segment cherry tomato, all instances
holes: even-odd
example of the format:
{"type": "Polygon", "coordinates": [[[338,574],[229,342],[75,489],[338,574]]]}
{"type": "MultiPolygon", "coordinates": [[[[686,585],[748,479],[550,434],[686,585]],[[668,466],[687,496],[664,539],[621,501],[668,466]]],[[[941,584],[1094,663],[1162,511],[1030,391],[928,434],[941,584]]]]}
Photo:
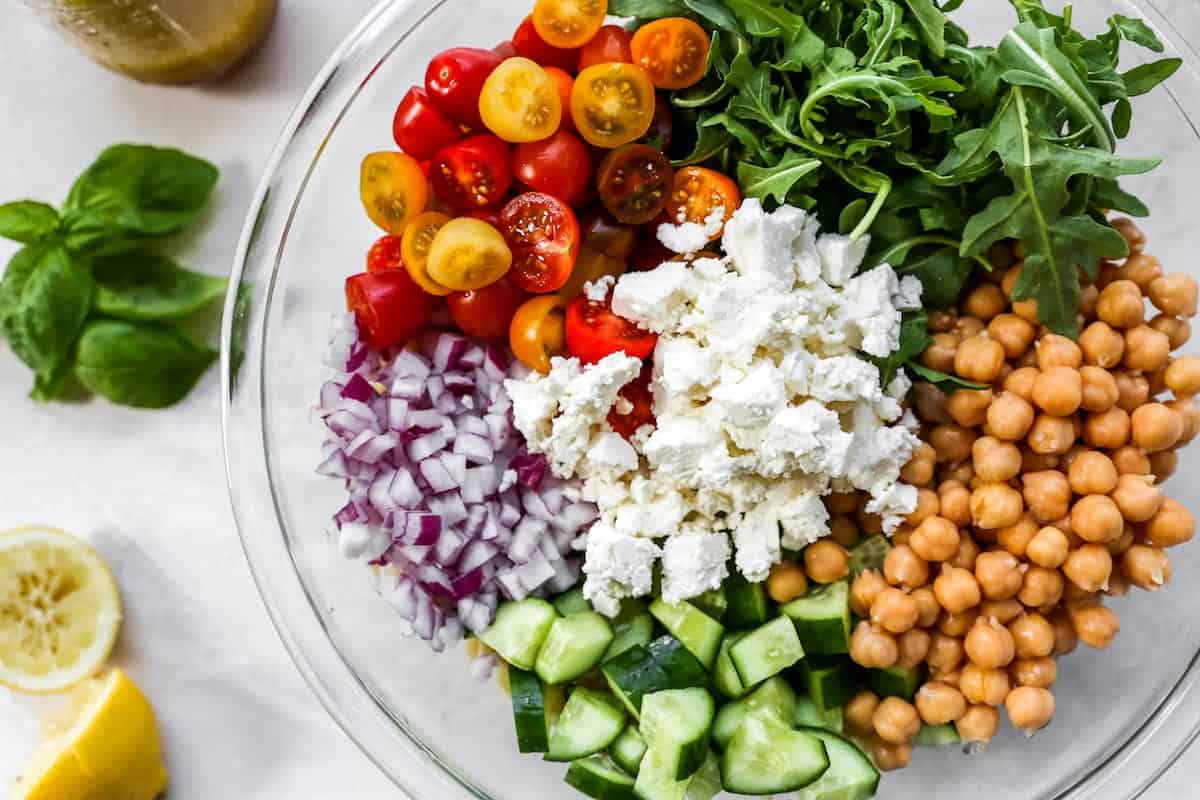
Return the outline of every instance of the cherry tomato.
{"type": "Polygon", "coordinates": [[[512,184],[510,147],[498,137],[488,134],[481,134],[466,139],[440,151],[433,160],[430,179],[437,196],[454,207],[466,211],[494,205],[502,201],[512,184]]]}
{"type": "Polygon", "coordinates": [[[657,238],[657,234],[648,230],[641,243],[630,260],[630,268],[634,271],[646,271],[654,269],[673,259],[677,254],[665,247],[657,238]]]}
{"type": "Polygon", "coordinates": [[[367,155],[362,162],[360,182],[361,199],[368,216],[375,224],[390,234],[401,235],[412,220],[424,211],[428,200],[428,184],[418,162],[412,156],[396,152],[375,152],[367,155]]]}
{"type": "Polygon", "coordinates": [[[619,223],[604,211],[597,208],[588,213],[582,221],[581,226],[584,246],[614,258],[628,261],[633,255],[638,239],[636,228],[619,223]]]}
{"type": "Polygon", "coordinates": [[[577,69],[579,49],[567,49],[555,47],[547,43],[538,33],[530,15],[515,32],[512,41],[518,55],[528,58],[545,67],[552,66],[572,73],[577,69]]]}
{"type": "MultiPolygon", "coordinates": [[[[725,220],[729,219],[741,204],[741,193],[734,181],[721,173],[703,167],[687,167],[676,172],[673,186],[667,206],[667,213],[672,222],[691,222],[703,225],[715,210],[722,209],[725,220]]],[[[712,239],[720,238],[722,232],[718,232],[712,239]]]]}
{"type": "Polygon", "coordinates": [[[401,344],[422,330],[430,320],[434,299],[413,282],[408,273],[402,270],[389,270],[384,272],[364,273],[348,278],[345,285],[348,309],[356,315],[360,334],[366,344],[376,350],[382,350],[401,344]]]}
{"type": "Polygon", "coordinates": [[[608,0],[537,0],[533,13],[533,23],[538,34],[550,45],[561,48],[579,48],[590,42],[602,26],[607,15],[608,0]]]}
{"type": "Polygon", "coordinates": [[[493,52],[500,56],[503,59],[513,58],[519,54],[512,40],[506,40],[493,48],[493,52]]]}
{"type": "Polygon", "coordinates": [[[544,193],[530,192],[515,197],[501,212],[502,230],[513,254],[512,281],[519,287],[531,293],[547,293],[557,291],[566,283],[571,274],[578,256],[580,233],[578,221],[572,209],[561,200],[544,193]]]}
{"type": "Polygon", "coordinates": [[[603,25],[591,40],[580,49],[578,70],[580,71],[595,65],[615,62],[632,63],[631,36],[623,27],[615,25],[603,25]]]}
{"type": "Polygon", "coordinates": [[[476,129],[483,128],[478,101],[487,78],[502,62],[502,58],[492,50],[459,47],[448,50],[435,57],[428,66],[425,77],[426,90],[431,99],[439,106],[446,115],[460,123],[476,129]]]}
{"type": "Polygon", "coordinates": [[[579,199],[591,183],[593,167],[590,149],[575,134],[560,130],[548,138],[537,142],[518,145],[514,150],[513,172],[517,178],[531,189],[556,196],[571,204],[579,199]]]}
{"type": "Polygon", "coordinates": [[[446,296],[452,291],[439,283],[430,276],[428,270],[429,251],[438,232],[451,219],[448,215],[438,212],[426,212],[413,221],[406,230],[402,240],[402,248],[401,253],[404,266],[414,281],[427,292],[436,296],[446,296]]]}
{"type": "Polygon", "coordinates": [[[631,64],[612,63],[593,66],[581,72],[577,77],[572,91],[571,112],[576,126],[583,138],[593,145],[610,149],[638,140],[648,131],[653,120],[656,99],[654,88],[645,72],[631,64]]]}
{"type": "Polygon", "coordinates": [[[566,284],[557,291],[559,295],[568,299],[574,299],[583,293],[586,284],[594,282],[606,276],[619,277],[627,271],[628,266],[625,260],[604,254],[585,245],[581,249],[574,269],[566,284]]]}
{"type": "Polygon", "coordinates": [[[627,439],[631,439],[640,428],[646,425],[654,425],[656,421],[653,405],[653,397],[651,389],[652,368],[647,365],[636,380],[626,385],[618,395],[632,405],[632,410],[625,414],[619,414],[615,408],[609,413],[607,420],[614,431],[627,439]]]}
{"type": "Polygon", "coordinates": [[[576,130],[570,110],[570,101],[575,79],[565,70],[555,67],[544,67],[545,71],[556,82],[563,110],[560,126],[562,130],[572,131],[576,130]]]}
{"type": "Polygon", "coordinates": [[[419,87],[412,87],[398,106],[393,122],[393,136],[398,146],[406,153],[422,161],[432,158],[437,151],[461,139],[462,133],[458,125],[434,105],[424,90],[419,87]]]}
{"type": "Polygon", "coordinates": [[[508,336],[512,321],[519,307],[524,303],[528,296],[504,277],[492,284],[479,290],[452,293],[447,299],[449,311],[456,325],[468,336],[485,340],[502,340],[508,336]]]}
{"type": "Polygon", "coordinates": [[[598,173],[600,199],[604,206],[618,221],[628,224],[643,224],[651,221],[663,211],[670,197],[674,181],[674,172],[669,161],[661,151],[644,144],[630,144],[611,151],[601,163],[598,173]]]}
{"type": "Polygon", "coordinates": [[[659,92],[656,96],[655,111],[651,125],[648,131],[639,141],[664,152],[667,151],[673,139],[673,126],[674,120],[669,101],[659,92]]]}
{"type": "Polygon", "coordinates": [[[404,269],[402,254],[402,238],[391,235],[385,235],[376,241],[369,251],[367,258],[367,272],[378,272],[393,269],[404,269]]]}
{"type": "Polygon", "coordinates": [[[466,216],[486,222],[499,230],[502,226],[499,208],[491,207],[487,208],[479,209],[467,213],[466,216]]]}
{"type": "Polygon", "coordinates": [[[531,298],[517,310],[510,327],[510,345],[517,358],[529,368],[544,374],[550,371],[550,360],[554,357],[563,355],[566,351],[565,322],[566,299],[556,295],[531,298]]]}
{"type": "Polygon", "coordinates": [[[632,60],[648,73],[655,86],[662,89],[677,90],[688,88],[700,82],[707,72],[711,39],[704,29],[695,22],[685,18],[667,18],[648,23],[637,31],[632,40],[632,60]]]}
{"type": "Polygon", "coordinates": [[[530,59],[518,57],[504,61],[488,78],[476,100],[485,126],[502,139],[512,143],[532,142],[546,138],[560,127],[563,110],[558,84],[538,65],[530,59]]]}
{"type": "Polygon", "coordinates": [[[596,363],[613,353],[622,352],[635,358],[647,358],[653,353],[658,339],[657,335],[640,329],[631,322],[615,314],[611,308],[611,296],[603,302],[592,301],[586,296],[580,296],[571,302],[566,312],[566,335],[568,351],[585,363],[596,363]]]}
{"type": "Polygon", "coordinates": [[[438,283],[454,291],[471,291],[490,285],[505,275],[513,264],[513,254],[498,230],[485,222],[467,216],[448,221],[437,233],[430,247],[427,267],[430,277],[438,283]]]}

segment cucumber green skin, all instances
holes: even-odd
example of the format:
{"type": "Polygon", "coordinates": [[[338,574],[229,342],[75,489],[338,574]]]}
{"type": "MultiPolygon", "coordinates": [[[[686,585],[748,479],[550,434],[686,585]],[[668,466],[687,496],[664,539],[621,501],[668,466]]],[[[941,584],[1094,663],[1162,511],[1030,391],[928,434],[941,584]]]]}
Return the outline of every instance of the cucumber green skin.
{"type": "Polygon", "coordinates": [[[569,616],[573,614],[592,610],[590,603],[585,599],[581,588],[575,588],[564,593],[551,600],[552,604],[559,613],[564,616],[569,616]]]}
{"type": "Polygon", "coordinates": [[[640,770],[640,766],[647,749],[647,745],[635,726],[629,724],[610,748],[610,754],[614,761],[627,773],[636,776],[640,770]]]}
{"type": "Polygon", "coordinates": [[[566,783],[584,794],[597,800],[637,800],[633,790],[635,781],[604,756],[592,756],[572,762],[565,779],[566,783]]]}
{"type": "Polygon", "coordinates": [[[717,656],[724,633],[724,627],[692,604],[686,602],[670,605],[657,598],[650,606],[650,612],[671,635],[683,642],[697,659],[707,668],[711,668],[717,656]]]}
{"type": "Polygon", "coordinates": [[[669,754],[652,747],[646,751],[634,788],[635,796],[641,800],[685,800],[689,781],[677,781],[673,776],[676,768],[674,758],[669,754]]]}
{"type": "Polygon", "coordinates": [[[795,709],[794,722],[795,727],[806,727],[817,728],[841,734],[844,728],[844,717],[843,708],[839,707],[823,712],[809,696],[797,697],[795,709]]]}
{"type": "Polygon", "coordinates": [[[563,684],[577,679],[597,666],[614,639],[614,634],[606,618],[593,611],[583,611],[554,621],[545,641],[539,651],[535,664],[535,670],[541,679],[548,684],[563,684]]]}
{"type": "Polygon", "coordinates": [[[649,746],[674,757],[676,768],[674,776],[675,780],[684,780],[694,774],[703,764],[709,750],[709,740],[715,714],[715,705],[711,694],[701,687],[653,693],[644,697],[642,705],[640,730],[649,746]]]}
{"type": "Polygon", "coordinates": [[[881,774],[867,756],[853,744],[842,737],[821,728],[801,728],[819,738],[825,746],[831,766],[819,780],[801,790],[794,800],[868,800],[876,795],[881,774]]]}
{"type": "Polygon", "coordinates": [[[605,751],[618,737],[625,726],[626,717],[623,709],[610,696],[578,686],[572,693],[551,737],[545,760],[561,762],[577,760],[605,751]]]}
{"type": "Polygon", "coordinates": [[[872,669],[867,671],[867,682],[871,689],[881,697],[896,697],[912,701],[923,677],[923,670],[919,667],[893,667],[886,669],[872,669]]]}
{"type": "Polygon", "coordinates": [[[754,628],[768,621],[768,601],[763,585],[759,583],[748,583],[735,568],[730,570],[730,574],[724,585],[727,607],[724,624],[731,628],[738,629],[754,628]]]}
{"type": "Polygon", "coordinates": [[[720,708],[715,718],[712,733],[713,744],[720,750],[726,749],[743,721],[748,714],[767,715],[785,725],[790,727],[796,717],[799,700],[791,686],[781,677],[773,677],[765,682],[751,694],[741,700],[727,703],[720,708]]]}
{"type": "Polygon", "coordinates": [[[803,668],[808,694],[823,713],[843,707],[853,698],[859,688],[859,677],[856,668],[848,658],[823,656],[810,656],[805,660],[803,668]]]}
{"type": "Polygon", "coordinates": [[[537,676],[529,672],[514,667],[509,670],[512,703],[519,753],[545,753],[549,748],[550,734],[542,685],[537,676]]]}
{"type": "Polygon", "coordinates": [[[757,796],[779,794],[798,790],[818,780],[829,769],[830,761],[822,740],[813,734],[793,730],[790,725],[749,713],[721,758],[721,769],[725,789],[735,793],[757,796]]]}
{"type": "Polygon", "coordinates": [[[624,620],[618,619],[614,624],[614,638],[601,660],[606,662],[637,646],[647,646],[653,638],[654,620],[648,613],[642,612],[624,620]]]}
{"type": "Polygon", "coordinates": [[[743,684],[729,655],[729,651],[732,646],[743,634],[732,633],[726,635],[721,644],[713,669],[713,684],[718,693],[731,700],[737,700],[748,694],[750,689],[743,684]]]}
{"type": "Polygon", "coordinates": [[[828,655],[848,654],[851,634],[851,612],[849,600],[849,581],[840,581],[817,589],[808,595],[798,599],[780,609],[782,613],[792,619],[806,654],[828,655]]]}
{"type": "Polygon", "coordinates": [[[912,742],[917,746],[926,747],[949,747],[961,745],[961,738],[953,724],[946,724],[933,726],[924,724],[912,742]]]}
{"type": "Polygon", "coordinates": [[[779,617],[743,637],[730,648],[730,656],[744,685],[754,686],[794,665],[804,658],[805,654],[793,624],[788,617],[779,617]]]}
{"type": "Polygon", "coordinates": [[[719,622],[723,621],[728,609],[728,601],[723,587],[715,590],[711,590],[700,596],[693,598],[689,601],[700,610],[714,620],[719,622]]]}
{"type": "Polygon", "coordinates": [[[635,717],[639,719],[642,700],[647,694],[666,690],[708,686],[709,676],[703,665],[674,637],[665,635],[644,646],[635,646],[602,665],[601,670],[613,691],[635,717]]]}
{"type": "Polygon", "coordinates": [[[528,598],[521,601],[501,604],[491,627],[479,637],[480,641],[496,652],[510,665],[526,670],[532,670],[539,651],[558,615],[551,603],[535,598],[528,598]]]}
{"type": "Polygon", "coordinates": [[[722,783],[719,762],[715,756],[710,752],[700,769],[696,773],[688,782],[688,786],[684,800],[711,800],[722,791],[722,783]]]}
{"type": "Polygon", "coordinates": [[[884,560],[891,547],[890,541],[880,534],[865,539],[850,550],[850,578],[854,579],[865,570],[881,570],[884,560]]]}

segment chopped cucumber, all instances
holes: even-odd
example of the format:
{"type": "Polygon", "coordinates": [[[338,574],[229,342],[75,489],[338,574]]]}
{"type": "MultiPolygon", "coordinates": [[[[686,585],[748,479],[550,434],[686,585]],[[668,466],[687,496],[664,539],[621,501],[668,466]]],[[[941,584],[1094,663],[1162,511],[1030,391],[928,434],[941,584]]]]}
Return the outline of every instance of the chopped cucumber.
{"type": "Polygon", "coordinates": [[[851,579],[855,578],[865,570],[881,570],[884,560],[891,547],[889,540],[880,534],[865,539],[850,549],[850,573],[851,579]]]}
{"type": "Polygon", "coordinates": [[[844,714],[842,706],[823,712],[809,696],[802,696],[797,698],[795,707],[794,726],[799,727],[813,727],[820,728],[840,734],[844,727],[844,714]]]}
{"type": "Polygon", "coordinates": [[[573,761],[604,751],[615,741],[624,728],[626,717],[624,712],[616,701],[608,695],[578,686],[571,694],[550,739],[550,745],[545,759],[549,761],[573,761]]]}
{"type": "Polygon", "coordinates": [[[512,705],[519,751],[523,753],[545,753],[549,748],[549,727],[546,700],[541,683],[535,674],[511,666],[509,673],[512,705]]]}
{"type": "Polygon", "coordinates": [[[548,684],[562,684],[577,679],[597,666],[613,640],[614,635],[608,621],[595,611],[584,611],[554,620],[548,635],[537,656],[535,668],[540,678],[548,684]]]}
{"type": "Polygon", "coordinates": [[[654,620],[648,613],[642,612],[623,620],[619,617],[614,623],[614,639],[602,658],[603,662],[610,661],[628,650],[638,646],[647,646],[653,638],[654,620]]]}
{"type": "Polygon", "coordinates": [[[809,696],[824,713],[845,706],[853,697],[859,687],[859,679],[856,667],[846,656],[809,656],[805,660],[802,668],[809,696]]]}
{"type": "Polygon", "coordinates": [[[689,781],[684,800],[711,800],[722,791],[722,782],[719,763],[715,756],[710,751],[701,767],[689,781]]]}
{"type": "Polygon", "coordinates": [[[722,705],[715,716],[713,729],[711,734],[713,747],[722,751],[727,748],[739,728],[747,713],[744,701],[734,701],[722,705]]]}
{"type": "Polygon", "coordinates": [[[953,747],[961,744],[961,738],[955,725],[951,724],[935,725],[923,725],[913,741],[916,746],[929,747],[953,747]]]}
{"type": "Polygon", "coordinates": [[[825,746],[830,763],[829,769],[817,781],[802,789],[795,800],[867,800],[874,797],[880,780],[880,774],[869,758],[853,744],[842,737],[821,728],[803,729],[820,740],[825,746]]]}
{"type": "Polygon", "coordinates": [[[799,662],[805,654],[794,625],[788,617],[779,617],[760,627],[737,641],[730,649],[730,656],[744,685],[753,686],[781,672],[799,662]]]}
{"type": "Polygon", "coordinates": [[[613,691],[635,717],[639,717],[642,701],[646,695],[665,690],[707,686],[710,679],[703,665],[674,637],[665,635],[644,646],[636,646],[603,664],[602,672],[613,691]]]}
{"type": "Polygon", "coordinates": [[[667,631],[681,641],[706,668],[710,668],[717,656],[725,627],[687,601],[672,605],[657,599],[650,605],[650,612],[663,626],[667,631]]]}
{"type": "Polygon", "coordinates": [[[533,670],[539,651],[558,615],[551,603],[535,598],[528,598],[520,602],[501,603],[492,626],[479,637],[481,641],[497,653],[509,664],[524,670],[533,670]]]}
{"type": "Polygon", "coordinates": [[[635,800],[634,787],[634,778],[627,774],[607,756],[595,755],[572,762],[565,779],[566,783],[589,797],[599,800],[635,800]]]}
{"type": "Polygon", "coordinates": [[[676,765],[672,754],[650,747],[645,754],[635,784],[635,795],[642,800],[684,800],[687,790],[688,780],[680,781],[674,778],[676,765]]]}
{"type": "Polygon", "coordinates": [[[673,758],[676,764],[675,779],[682,780],[694,774],[704,762],[709,748],[709,737],[715,714],[715,708],[712,696],[703,687],[664,691],[647,695],[642,702],[640,730],[648,745],[673,758]]]}
{"type": "Polygon", "coordinates": [[[763,584],[748,582],[735,567],[730,569],[730,573],[724,585],[727,607],[724,623],[731,628],[740,629],[754,628],[766,622],[768,618],[768,603],[763,584]]]}
{"type": "Polygon", "coordinates": [[[692,604],[713,619],[719,622],[723,620],[728,610],[728,601],[723,587],[707,592],[690,600],[692,604]]]}
{"type": "Polygon", "coordinates": [[[622,732],[610,749],[610,754],[616,763],[629,774],[636,776],[640,769],[640,765],[648,747],[638,730],[636,725],[630,724],[622,732]]]}
{"type": "Polygon", "coordinates": [[[732,646],[744,634],[738,633],[731,633],[726,635],[721,644],[713,670],[713,683],[716,690],[724,696],[732,700],[739,699],[747,694],[749,690],[742,682],[729,655],[729,651],[732,646]]]}
{"type": "Polygon", "coordinates": [[[768,715],[748,714],[722,756],[721,767],[725,788],[732,792],[751,795],[768,795],[798,790],[818,780],[831,765],[822,739],[810,733],[797,731],[768,715]]]}
{"type": "Polygon", "coordinates": [[[783,607],[780,611],[793,620],[806,654],[848,654],[851,632],[850,586],[848,581],[843,580],[819,588],[783,607]]]}
{"type": "Polygon", "coordinates": [[[576,588],[565,592],[550,601],[560,615],[568,616],[573,614],[593,610],[590,604],[584,597],[582,588],[576,588]]]}
{"type": "Polygon", "coordinates": [[[923,676],[923,670],[919,667],[910,667],[897,666],[885,669],[872,669],[867,672],[867,684],[881,697],[898,697],[912,702],[923,676]]]}
{"type": "Polygon", "coordinates": [[[776,676],[766,681],[750,695],[743,699],[723,705],[715,718],[712,735],[714,744],[720,749],[726,749],[747,714],[764,715],[790,727],[797,714],[796,707],[798,701],[794,689],[781,677],[776,676]]]}

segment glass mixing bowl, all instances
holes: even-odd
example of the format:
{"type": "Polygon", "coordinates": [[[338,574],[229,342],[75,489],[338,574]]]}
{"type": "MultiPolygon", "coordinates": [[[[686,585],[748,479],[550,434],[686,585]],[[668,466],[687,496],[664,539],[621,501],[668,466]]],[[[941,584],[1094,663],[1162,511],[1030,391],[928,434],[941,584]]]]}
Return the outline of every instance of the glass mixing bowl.
{"type": "MultiPolygon", "coordinates": [[[[224,332],[224,424],[232,499],[246,552],[266,605],[296,664],[336,721],[398,786],[418,800],[476,797],[482,800],[538,800],[573,796],[562,780],[566,767],[517,753],[508,698],[491,683],[472,679],[463,649],[436,657],[423,642],[401,639],[393,612],[376,594],[362,565],[341,559],[327,532],[331,515],[345,501],[336,482],[315,475],[321,433],[309,415],[326,372],[321,362],[332,314],[343,306],[342,280],[362,268],[364,252],[378,234],[362,211],[357,194],[359,162],[368,151],[390,148],[391,114],[408,86],[422,81],[428,59],[450,45],[494,46],[516,28],[531,0],[392,0],[378,5],[337,51],[299,105],[268,165],[240,247],[224,332]]],[[[1199,615],[1194,612],[1194,589],[1200,582],[1200,545],[1173,551],[1175,580],[1154,597],[1138,591],[1116,603],[1124,628],[1111,652],[1080,651],[1061,662],[1055,722],[1031,741],[1008,730],[982,755],[970,757],[957,750],[920,750],[911,769],[884,776],[884,798],[1135,798],[1190,744],[1200,725],[1199,615]]],[[[1138,120],[1125,152],[1165,155],[1165,168],[1131,184],[1155,209],[1146,226],[1152,251],[1172,270],[1197,270],[1200,157],[1200,58],[1184,39],[1200,35],[1200,8],[1191,0],[1156,9],[1163,0],[1089,0],[1074,7],[1080,25],[1097,31],[1111,12],[1144,17],[1188,64],[1167,86],[1137,103],[1138,120]]],[[[1008,4],[995,0],[974,0],[958,13],[977,41],[995,41],[1012,22],[1008,4]]],[[[1200,448],[1191,449],[1169,489],[1185,504],[1200,509],[1200,485],[1190,476],[1200,465],[1200,448]]]]}

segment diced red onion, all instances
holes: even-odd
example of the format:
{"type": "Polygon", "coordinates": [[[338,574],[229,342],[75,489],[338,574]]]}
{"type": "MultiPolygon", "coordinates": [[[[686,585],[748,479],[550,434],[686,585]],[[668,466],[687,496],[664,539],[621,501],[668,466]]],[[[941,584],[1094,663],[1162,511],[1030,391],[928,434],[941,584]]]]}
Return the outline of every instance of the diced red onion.
{"type": "Polygon", "coordinates": [[[416,509],[423,501],[424,497],[412,476],[405,468],[397,471],[390,488],[389,494],[398,509],[416,509]]]}
{"type": "Polygon", "coordinates": [[[340,450],[336,450],[329,455],[317,468],[317,473],[324,476],[338,478],[345,478],[349,477],[348,465],[346,457],[340,450]]]}
{"type": "Polygon", "coordinates": [[[488,439],[471,433],[460,433],[454,441],[454,452],[466,456],[467,460],[474,464],[488,464],[492,462],[494,454],[492,446],[488,439]]]}
{"type": "Polygon", "coordinates": [[[489,542],[476,540],[469,543],[464,550],[459,562],[459,569],[466,571],[476,570],[489,562],[498,554],[498,549],[489,542]]]}
{"type": "Polygon", "coordinates": [[[407,419],[409,426],[408,430],[415,430],[425,433],[442,430],[445,419],[444,415],[432,409],[425,409],[421,410],[414,410],[409,413],[407,419]]]}
{"type": "Polygon", "coordinates": [[[446,468],[455,484],[456,488],[461,487],[466,478],[467,464],[466,458],[459,454],[443,452],[439,457],[442,463],[446,468]]]}
{"type": "Polygon", "coordinates": [[[359,374],[354,374],[347,383],[341,393],[342,397],[366,403],[376,396],[375,390],[365,378],[359,374]]]}
{"type": "Polygon", "coordinates": [[[445,373],[458,367],[461,356],[469,349],[470,343],[465,337],[449,334],[438,335],[433,354],[433,366],[440,373],[445,373]]]}
{"type": "Polygon", "coordinates": [[[396,431],[403,431],[407,430],[409,409],[409,401],[398,397],[389,397],[387,403],[387,408],[389,428],[396,431]]]}
{"type": "Polygon", "coordinates": [[[512,541],[508,549],[508,555],[515,563],[524,563],[529,560],[538,547],[540,541],[548,533],[548,525],[538,520],[526,517],[514,528],[512,541]]]}
{"type": "Polygon", "coordinates": [[[428,546],[402,545],[399,550],[404,559],[415,565],[423,564],[427,559],[432,548],[428,546]]]}
{"type": "Polygon", "coordinates": [[[419,354],[410,350],[403,350],[397,355],[392,364],[392,373],[398,377],[415,378],[423,382],[430,374],[432,370],[430,363],[419,354]]]}
{"type": "Polygon", "coordinates": [[[425,379],[412,376],[399,376],[394,379],[390,388],[390,395],[393,397],[413,401],[419,400],[425,393],[425,379]]]}
{"type": "Polygon", "coordinates": [[[446,438],[441,430],[437,430],[414,439],[409,443],[407,452],[410,459],[414,462],[421,462],[445,448],[447,444],[446,438]]]}
{"type": "Polygon", "coordinates": [[[467,369],[472,369],[480,367],[484,363],[485,357],[485,351],[483,347],[479,345],[470,345],[463,353],[459,359],[458,365],[462,368],[467,369]]]}
{"type": "Polygon", "coordinates": [[[368,502],[376,509],[385,513],[392,509],[393,503],[390,494],[391,487],[397,473],[395,469],[385,469],[380,471],[370,485],[368,492],[368,502]]]}
{"type": "Polygon", "coordinates": [[[475,389],[475,382],[473,378],[462,374],[448,374],[444,376],[444,381],[447,391],[454,395],[461,396],[472,394],[475,389]]]}
{"type": "Polygon", "coordinates": [[[549,465],[545,456],[538,454],[521,453],[514,457],[510,465],[517,473],[518,479],[523,486],[535,491],[539,488],[548,470],[549,465]]]}
{"type": "Polygon", "coordinates": [[[554,520],[553,514],[551,514],[542,496],[535,492],[528,489],[522,489],[520,493],[522,506],[526,513],[539,520],[542,520],[548,523],[554,520]]]}
{"type": "Polygon", "coordinates": [[[356,521],[362,516],[355,504],[352,502],[347,504],[335,514],[334,520],[339,530],[344,524],[356,521]]]}
{"type": "Polygon", "coordinates": [[[434,513],[408,513],[404,533],[404,543],[410,545],[425,546],[434,544],[440,536],[444,527],[442,518],[434,513]]]}
{"type": "Polygon", "coordinates": [[[460,576],[453,581],[452,586],[455,599],[460,599],[475,593],[484,585],[484,571],[477,569],[460,576]]]}
{"type": "Polygon", "coordinates": [[[467,543],[467,538],[462,534],[454,530],[444,530],[434,546],[434,557],[438,564],[445,567],[455,564],[467,543]]]}
{"type": "Polygon", "coordinates": [[[386,454],[399,445],[399,438],[395,433],[376,434],[372,431],[365,431],[347,446],[347,457],[368,464],[375,464],[386,454]]]}
{"type": "Polygon", "coordinates": [[[440,493],[456,489],[458,485],[440,459],[436,457],[431,457],[421,462],[419,467],[420,473],[425,479],[432,491],[440,493]]]}
{"type": "Polygon", "coordinates": [[[528,562],[515,568],[514,572],[524,588],[529,592],[535,591],[543,586],[547,582],[554,578],[556,571],[541,552],[536,552],[528,562]]]}
{"type": "Polygon", "coordinates": [[[455,492],[448,492],[426,500],[431,511],[440,515],[443,521],[444,526],[449,527],[455,526],[467,519],[468,513],[460,495],[455,492]]]}

